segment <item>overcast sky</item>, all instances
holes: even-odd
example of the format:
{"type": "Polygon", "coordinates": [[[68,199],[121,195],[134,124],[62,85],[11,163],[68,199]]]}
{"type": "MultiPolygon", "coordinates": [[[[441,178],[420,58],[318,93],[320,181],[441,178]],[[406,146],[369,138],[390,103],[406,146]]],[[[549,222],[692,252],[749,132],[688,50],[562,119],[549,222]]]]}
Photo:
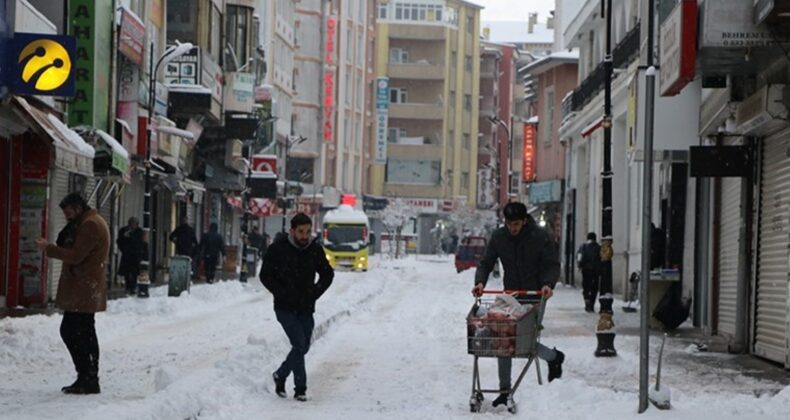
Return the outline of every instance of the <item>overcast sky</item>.
{"type": "Polygon", "coordinates": [[[554,9],[554,1],[548,0],[469,0],[469,1],[486,7],[482,10],[482,21],[498,21],[507,20],[511,21],[518,20],[527,21],[528,13],[533,12],[538,12],[539,16],[538,18],[539,22],[545,22],[548,15],[549,11],[554,9]]]}

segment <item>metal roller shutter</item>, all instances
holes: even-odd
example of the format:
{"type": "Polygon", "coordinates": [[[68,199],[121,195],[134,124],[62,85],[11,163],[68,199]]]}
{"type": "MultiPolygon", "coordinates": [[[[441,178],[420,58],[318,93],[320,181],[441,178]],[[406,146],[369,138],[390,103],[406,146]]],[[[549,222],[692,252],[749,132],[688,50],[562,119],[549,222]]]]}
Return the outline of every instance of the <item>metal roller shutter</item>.
{"type": "Polygon", "coordinates": [[[740,238],[739,233],[742,221],[740,210],[742,178],[722,178],[721,213],[719,259],[718,333],[734,336],[736,327],[735,321],[736,317],[736,307],[738,275],[739,247],[740,238]]]}
{"type": "MultiPolygon", "coordinates": [[[[48,237],[51,242],[55,241],[59,233],[66,224],[66,220],[59,206],[60,201],[69,193],[69,179],[70,173],[60,168],[55,168],[51,171],[50,180],[50,202],[48,222],[48,237]]],[[[62,264],[61,260],[57,259],[49,259],[48,263],[49,271],[48,294],[50,299],[55,299],[60,276],[62,264]]]]}
{"type": "Polygon", "coordinates": [[[788,306],[790,302],[788,295],[788,248],[790,244],[790,230],[788,226],[790,219],[790,198],[787,193],[790,189],[790,158],[788,154],[790,146],[790,130],[764,140],[760,197],[759,239],[757,263],[755,339],[754,353],[790,367],[790,349],[788,329],[788,306]]]}

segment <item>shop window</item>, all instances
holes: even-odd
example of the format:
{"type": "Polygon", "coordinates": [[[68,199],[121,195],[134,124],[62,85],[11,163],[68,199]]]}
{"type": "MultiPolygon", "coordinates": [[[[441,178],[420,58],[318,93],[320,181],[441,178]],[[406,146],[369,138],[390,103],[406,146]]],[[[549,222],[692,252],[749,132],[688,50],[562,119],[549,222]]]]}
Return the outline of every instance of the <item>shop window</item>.
{"type": "Polygon", "coordinates": [[[387,182],[391,183],[402,184],[436,185],[439,183],[440,175],[441,162],[432,160],[416,160],[394,159],[389,159],[387,167],[387,182]]]}
{"type": "Polygon", "coordinates": [[[226,33],[225,64],[226,69],[231,70],[237,70],[246,64],[249,57],[249,44],[250,30],[252,23],[252,12],[250,8],[232,5],[228,5],[226,16],[226,33]]]}

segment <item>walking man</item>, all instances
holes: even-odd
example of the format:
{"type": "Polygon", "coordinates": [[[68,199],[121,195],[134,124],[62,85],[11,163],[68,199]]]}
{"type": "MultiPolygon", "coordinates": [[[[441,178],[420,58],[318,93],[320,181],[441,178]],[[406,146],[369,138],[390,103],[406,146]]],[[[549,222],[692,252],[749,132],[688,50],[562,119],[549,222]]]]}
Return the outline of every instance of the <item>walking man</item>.
{"type": "Polygon", "coordinates": [[[73,246],[67,247],[50,244],[44,237],[36,240],[37,247],[49,257],[63,260],[56,298],[56,306],[64,311],[60,334],[70,354],[77,372],[77,379],[72,385],[61,388],[63,392],[69,394],[99,394],[100,390],[98,374],[99,366],[99,346],[95,328],[95,313],[105,311],[107,296],[106,267],[109,251],[110,234],[106,222],[96,211],[90,208],[82,196],[74,192],[66,196],[59,204],[67,221],[75,223],[76,227],[73,246]]]}
{"type": "Polygon", "coordinates": [[[280,236],[268,248],[260,274],[261,283],[274,295],[274,308],[276,317],[289,339],[292,348],[279,368],[273,374],[276,393],[283,398],[287,397],[285,386],[286,379],[292,372],[294,377],[294,398],[300,401],[306,401],[307,379],[305,369],[305,355],[309,350],[314,323],[313,315],[316,302],[332,283],[334,273],[326,258],[323,247],[311,238],[312,220],[305,213],[299,213],[291,219],[291,228],[289,234],[280,236]],[[319,277],[318,282],[314,281],[317,273],[319,277]]]}
{"type": "Polygon", "coordinates": [[[201,253],[203,260],[207,283],[212,284],[214,281],[217,264],[219,263],[220,255],[224,256],[224,242],[222,237],[218,232],[218,227],[217,223],[210,223],[209,232],[203,234],[200,244],[201,253]]]}
{"type": "Polygon", "coordinates": [[[169,240],[175,244],[176,251],[176,255],[179,255],[193,257],[198,245],[198,243],[194,229],[189,225],[186,217],[182,217],[179,226],[169,235],[169,240]]]}
{"type": "Polygon", "coordinates": [[[582,273],[583,283],[583,296],[585,304],[585,312],[594,312],[594,306],[596,297],[598,292],[601,260],[600,259],[600,246],[596,241],[597,237],[593,231],[587,234],[587,242],[582,245],[577,253],[577,258],[578,266],[582,273]]]}
{"type": "MultiPolygon", "coordinates": [[[[472,290],[474,296],[480,297],[498,258],[504,268],[504,290],[540,290],[545,299],[549,299],[553,294],[553,289],[559,277],[560,270],[557,249],[552,239],[546,231],[538,227],[534,219],[527,214],[526,206],[519,202],[510,202],[504,208],[505,226],[495,230],[492,234],[484,255],[476,271],[475,280],[476,284],[472,290]]],[[[513,397],[510,393],[512,358],[498,358],[498,367],[500,394],[493,402],[494,407],[504,403],[509,407],[514,406],[513,397]]],[[[537,353],[538,357],[548,362],[549,370],[548,378],[550,382],[561,377],[564,355],[561,351],[539,344],[537,353]]],[[[515,296],[523,301],[523,297],[515,296]]]]}
{"type": "Polygon", "coordinates": [[[119,249],[122,253],[121,260],[118,269],[118,274],[124,277],[125,287],[128,295],[132,295],[136,294],[137,280],[140,270],[140,262],[146,258],[147,254],[147,244],[146,244],[143,230],[139,226],[138,218],[132,217],[128,219],[128,224],[119,231],[116,243],[119,249]]]}

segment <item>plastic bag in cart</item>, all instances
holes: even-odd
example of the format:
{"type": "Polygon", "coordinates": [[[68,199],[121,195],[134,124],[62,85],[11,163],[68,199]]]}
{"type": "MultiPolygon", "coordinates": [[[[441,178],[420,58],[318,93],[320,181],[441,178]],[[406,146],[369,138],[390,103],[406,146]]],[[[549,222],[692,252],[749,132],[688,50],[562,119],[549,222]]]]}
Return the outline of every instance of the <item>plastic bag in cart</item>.
{"type": "Polygon", "coordinates": [[[523,305],[512,295],[503,294],[497,296],[494,302],[489,309],[488,314],[497,313],[497,318],[504,316],[511,319],[518,319],[524,316],[528,311],[531,305],[523,305]]]}

